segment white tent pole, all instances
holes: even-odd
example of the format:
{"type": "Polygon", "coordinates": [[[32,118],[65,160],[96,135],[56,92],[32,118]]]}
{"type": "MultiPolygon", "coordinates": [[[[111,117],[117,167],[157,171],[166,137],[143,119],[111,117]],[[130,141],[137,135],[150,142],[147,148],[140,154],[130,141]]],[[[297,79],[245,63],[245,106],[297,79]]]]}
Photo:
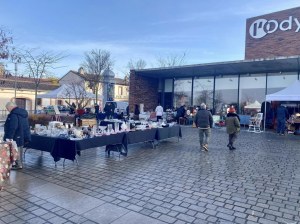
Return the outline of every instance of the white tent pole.
{"type": "Polygon", "coordinates": [[[265,99],[264,112],[264,131],[265,133],[266,119],[266,105],[267,101],[265,99]]]}

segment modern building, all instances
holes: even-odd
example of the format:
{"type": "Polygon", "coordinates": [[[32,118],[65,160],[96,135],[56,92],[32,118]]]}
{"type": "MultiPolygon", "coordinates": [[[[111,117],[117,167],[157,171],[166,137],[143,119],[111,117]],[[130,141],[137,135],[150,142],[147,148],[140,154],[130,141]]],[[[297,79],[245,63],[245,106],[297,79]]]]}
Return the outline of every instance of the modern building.
{"type": "Polygon", "coordinates": [[[245,106],[253,103],[257,101],[261,103],[265,100],[265,96],[280,90],[292,84],[295,80],[299,80],[300,66],[300,7],[282,11],[251,18],[247,19],[246,26],[245,60],[200,64],[163,68],[159,68],[136,70],[131,70],[130,75],[129,102],[131,111],[135,104],[144,104],[145,111],[154,110],[159,101],[165,109],[170,108],[176,108],[184,104],[188,106],[198,105],[204,102],[213,110],[214,114],[220,114],[227,105],[234,104],[238,107],[239,113],[245,113],[245,106]]]}

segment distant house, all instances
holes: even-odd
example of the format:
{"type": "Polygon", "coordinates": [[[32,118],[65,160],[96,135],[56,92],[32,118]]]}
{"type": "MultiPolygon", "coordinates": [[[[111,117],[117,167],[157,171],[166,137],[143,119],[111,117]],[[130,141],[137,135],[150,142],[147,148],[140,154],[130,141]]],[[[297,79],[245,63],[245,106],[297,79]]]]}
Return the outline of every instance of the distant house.
{"type": "MultiPolygon", "coordinates": [[[[116,78],[114,73],[110,70],[105,70],[103,73],[103,79],[100,83],[98,89],[98,101],[97,103],[101,106],[103,106],[105,102],[109,100],[120,101],[128,101],[129,95],[129,85],[126,79],[116,78]]],[[[82,67],[77,71],[71,70],[64,75],[59,81],[60,85],[64,84],[77,83],[82,83],[85,87],[88,92],[93,92],[92,85],[94,78],[94,74],[87,74],[82,67]]]]}
{"type": "MultiPolygon", "coordinates": [[[[35,83],[32,78],[24,77],[20,76],[16,77],[12,74],[5,72],[3,68],[0,68],[0,110],[6,110],[5,105],[8,101],[13,101],[14,99],[18,106],[27,110],[30,111],[34,109],[35,91],[35,83]],[[16,94],[16,99],[14,98],[16,94]]],[[[38,94],[42,94],[57,88],[59,87],[59,83],[54,79],[50,79],[41,79],[38,89],[38,94]]],[[[47,99],[37,99],[37,104],[41,106],[44,105],[51,105],[53,100],[47,99]]]]}

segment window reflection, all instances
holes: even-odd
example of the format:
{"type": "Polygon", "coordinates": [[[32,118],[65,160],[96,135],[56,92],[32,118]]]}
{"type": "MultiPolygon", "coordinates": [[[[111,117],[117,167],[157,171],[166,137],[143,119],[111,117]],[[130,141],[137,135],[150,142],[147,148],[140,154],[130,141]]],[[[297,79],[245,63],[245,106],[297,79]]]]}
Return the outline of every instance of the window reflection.
{"type": "Polygon", "coordinates": [[[266,74],[245,74],[240,76],[240,82],[239,99],[240,113],[242,114],[246,114],[253,115],[260,111],[260,106],[261,104],[265,99],[266,74]]]}
{"type": "Polygon", "coordinates": [[[206,104],[208,108],[213,108],[213,89],[214,81],[213,77],[198,77],[194,79],[193,96],[193,102],[194,106],[198,106],[202,103],[204,103],[206,104]]]}
{"type": "Polygon", "coordinates": [[[190,106],[191,106],[191,98],[192,82],[192,78],[188,78],[190,79],[176,79],[174,82],[174,107],[177,108],[183,105],[190,106]]]}
{"type": "Polygon", "coordinates": [[[267,94],[271,94],[279,91],[290,85],[297,80],[298,76],[299,75],[295,72],[284,72],[280,73],[272,73],[268,74],[267,81],[267,94]]]}
{"type": "Polygon", "coordinates": [[[222,116],[226,115],[228,105],[233,105],[237,106],[238,98],[238,76],[225,76],[223,77],[218,77],[216,78],[215,91],[215,113],[220,115],[222,116]]]}

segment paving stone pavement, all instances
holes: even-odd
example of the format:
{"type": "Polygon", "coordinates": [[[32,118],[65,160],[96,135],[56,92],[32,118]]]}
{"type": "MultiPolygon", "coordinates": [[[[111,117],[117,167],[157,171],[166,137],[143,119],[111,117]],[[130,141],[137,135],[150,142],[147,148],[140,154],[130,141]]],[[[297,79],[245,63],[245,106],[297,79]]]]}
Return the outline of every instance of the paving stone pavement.
{"type": "Polygon", "coordinates": [[[52,223],[56,224],[65,223],[81,223],[88,224],[92,223],[111,224],[160,224],[164,223],[177,224],[191,223],[195,224],[216,223],[224,224],[233,223],[258,223],[265,224],[280,223],[285,224],[300,223],[300,136],[277,136],[274,132],[250,133],[243,129],[239,135],[236,144],[237,149],[231,152],[227,148],[227,136],[224,129],[213,129],[208,153],[202,152],[199,146],[197,129],[182,125],[183,138],[178,143],[176,138],[163,141],[154,149],[147,143],[130,145],[128,157],[119,157],[116,153],[110,157],[106,157],[103,148],[85,150],[78,159],[79,165],[67,160],[64,168],[60,160],[55,168],[53,158],[49,154],[30,149],[26,154],[24,169],[17,171],[11,171],[11,177],[5,191],[0,192],[0,223],[12,223],[16,224],[27,223],[52,223]]]}

